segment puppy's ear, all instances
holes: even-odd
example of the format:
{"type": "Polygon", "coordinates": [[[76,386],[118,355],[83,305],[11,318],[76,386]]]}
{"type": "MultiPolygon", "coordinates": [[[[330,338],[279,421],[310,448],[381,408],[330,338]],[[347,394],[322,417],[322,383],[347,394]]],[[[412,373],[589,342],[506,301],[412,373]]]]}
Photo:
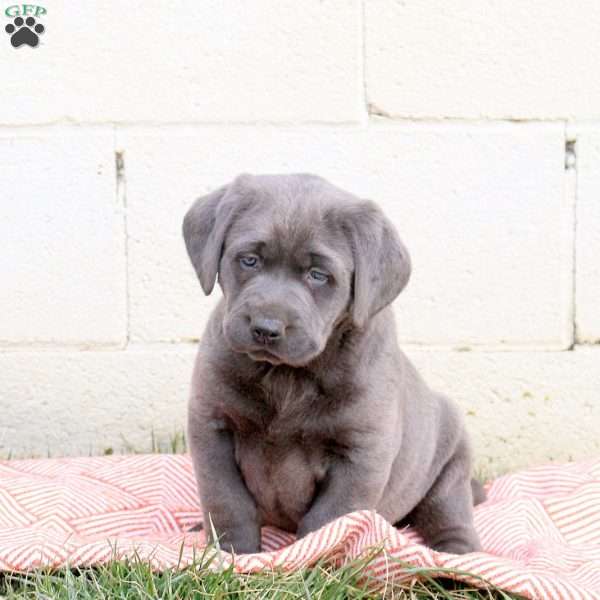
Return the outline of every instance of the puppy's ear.
{"type": "Polygon", "coordinates": [[[411,261],[408,251],[400,239],[394,226],[378,207],[369,200],[352,206],[344,222],[351,242],[354,258],[353,301],[351,307],[351,314],[354,322],[359,328],[365,325],[366,321],[392,302],[400,293],[408,282],[411,271],[411,261]]]}
{"type": "Polygon", "coordinates": [[[234,188],[235,184],[228,184],[195,201],[184,217],[182,230],[188,254],[198,276],[202,288],[205,294],[209,295],[214,288],[226,234],[238,205],[234,188]]]}

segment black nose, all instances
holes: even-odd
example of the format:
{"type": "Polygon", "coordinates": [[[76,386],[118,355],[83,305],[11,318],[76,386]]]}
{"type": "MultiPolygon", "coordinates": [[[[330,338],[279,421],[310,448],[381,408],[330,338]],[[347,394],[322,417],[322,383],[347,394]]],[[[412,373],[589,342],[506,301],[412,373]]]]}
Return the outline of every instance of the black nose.
{"type": "Polygon", "coordinates": [[[278,319],[258,318],[252,321],[251,326],[252,335],[255,341],[262,344],[268,344],[274,342],[283,336],[284,326],[282,322],[278,319]]]}

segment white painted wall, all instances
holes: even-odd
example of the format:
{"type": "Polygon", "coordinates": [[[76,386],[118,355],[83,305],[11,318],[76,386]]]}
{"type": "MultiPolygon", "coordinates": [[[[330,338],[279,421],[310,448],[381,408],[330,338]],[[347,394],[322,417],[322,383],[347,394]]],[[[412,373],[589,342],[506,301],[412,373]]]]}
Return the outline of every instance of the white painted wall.
{"type": "Polygon", "coordinates": [[[479,464],[493,470],[600,453],[600,176],[600,4],[586,0],[568,8],[559,0],[424,2],[381,0],[238,1],[69,3],[48,0],[40,47],[12,49],[7,36],[0,39],[0,240],[0,454],[99,452],[128,445],[148,449],[152,431],[162,440],[182,428],[195,343],[218,297],[204,298],[188,261],[180,234],[181,218],[193,199],[243,172],[314,171],[350,190],[380,202],[397,225],[414,258],[414,277],[395,305],[401,342],[431,383],[459,400],[475,442],[479,464]]]}

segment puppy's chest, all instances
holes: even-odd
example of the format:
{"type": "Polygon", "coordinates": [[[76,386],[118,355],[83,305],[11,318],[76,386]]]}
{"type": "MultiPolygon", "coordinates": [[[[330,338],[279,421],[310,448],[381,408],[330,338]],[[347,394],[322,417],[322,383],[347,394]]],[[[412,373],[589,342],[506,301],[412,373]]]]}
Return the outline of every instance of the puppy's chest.
{"type": "Polygon", "coordinates": [[[340,431],[332,402],[334,398],[330,397],[318,382],[300,379],[285,372],[271,374],[245,391],[247,395],[227,408],[227,418],[234,433],[235,457],[245,482],[259,508],[263,521],[292,531],[309,508],[319,483],[325,476],[333,454],[337,453],[340,431]]]}
{"type": "Polygon", "coordinates": [[[318,381],[304,378],[296,374],[284,371],[270,373],[265,377],[239,389],[239,401],[224,407],[226,415],[235,433],[242,437],[251,436],[269,444],[282,445],[297,443],[309,443],[318,444],[336,435],[336,421],[334,417],[338,398],[322,386],[318,381]]]}

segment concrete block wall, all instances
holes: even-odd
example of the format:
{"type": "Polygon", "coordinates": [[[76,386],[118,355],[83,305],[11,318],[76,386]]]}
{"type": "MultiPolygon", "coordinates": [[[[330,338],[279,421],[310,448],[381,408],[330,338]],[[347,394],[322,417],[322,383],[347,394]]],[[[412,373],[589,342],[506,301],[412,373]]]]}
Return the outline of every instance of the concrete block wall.
{"type": "Polygon", "coordinates": [[[152,436],[163,440],[184,428],[187,392],[197,341],[218,295],[204,298],[186,256],[180,232],[182,215],[194,199],[242,172],[316,172],[357,193],[378,201],[394,220],[414,259],[414,277],[395,305],[401,344],[433,386],[457,398],[474,438],[478,464],[493,471],[548,461],[576,459],[600,454],[600,86],[596,73],[600,52],[600,4],[586,0],[573,9],[556,0],[427,2],[380,0],[321,0],[241,3],[230,0],[169,3],[99,3],[88,6],[50,0],[41,19],[47,29],[38,48],[14,48],[1,39],[0,140],[0,239],[0,455],[101,453],[108,448],[149,448],[152,436]]]}

